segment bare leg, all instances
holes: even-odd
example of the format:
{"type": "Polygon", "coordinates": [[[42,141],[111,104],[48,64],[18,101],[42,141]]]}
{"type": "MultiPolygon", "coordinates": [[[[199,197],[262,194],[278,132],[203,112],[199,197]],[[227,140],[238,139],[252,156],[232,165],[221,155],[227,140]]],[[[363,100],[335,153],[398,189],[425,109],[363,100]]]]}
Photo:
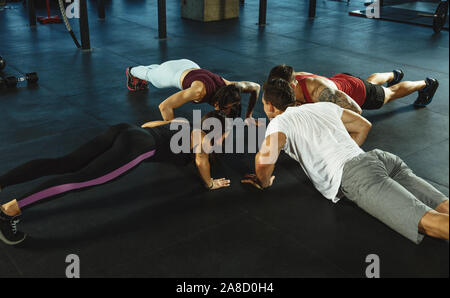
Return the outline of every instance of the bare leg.
{"type": "Polygon", "coordinates": [[[432,237],[449,240],[449,215],[436,212],[435,210],[431,210],[425,214],[422,218],[419,223],[419,231],[422,233],[432,237]]]}
{"type": "Polygon", "coordinates": [[[435,210],[440,213],[449,215],[449,200],[448,200],[444,202],[439,205],[435,210]]]}
{"type": "Polygon", "coordinates": [[[394,79],[394,74],[393,72],[390,72],[386,73],[375,73],[371,75],[367,78],[367,81],[371,83],[376,85],[380,85],[390,82],[394,79]]]}
{"type": "Polygon", "coordinates": [[[409,81],[401,82],[388,88],[383,87],[383,88],[385,92],[385,99],[384,104],[385,104],[393,100],[407,96],[422,89],[426,87],[426,83],[423,79],[423,81],[409,81]]]}

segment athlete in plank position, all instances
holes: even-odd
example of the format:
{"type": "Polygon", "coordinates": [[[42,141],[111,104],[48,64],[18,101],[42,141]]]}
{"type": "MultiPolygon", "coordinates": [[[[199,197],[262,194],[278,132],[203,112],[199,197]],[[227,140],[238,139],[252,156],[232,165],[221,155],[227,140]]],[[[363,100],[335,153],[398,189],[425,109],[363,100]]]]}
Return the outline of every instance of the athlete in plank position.
{"type": "Polygon", "coordinates": [[[255,159],[255,174],[247,175],[242,182],[251,184],[261,189],[271,186],[275,178],[272,174],[281,149],[299,163],[318,191],[325,197],[337,203],[343,195],[355,203],[361,208],[393,229],[417,244],[421,242],[424,234],[449,240],[449,199],[424,180],[416,176],[398,156],[378,149],[365,153],[360,147],[364,142],[371,128],[371,123],[355,112],[342,108],[335,104],[325,102],[296,106],[294,93],[288,82],[281,79],[273,79],[264,86],[263,102],[265,113],[271,121],[268,126],[263,144],[255,159]]]}
{"type": "Polygon", "coordinates": [[[371,75],[366,79],[362,79],[349,74],[341,73],[328,78],[314,74],[305,72],[295,72],[292,66],[285,65],[278,65],[271,70],[268,80],[275,78],[280,78],[290,82],[291,86],[294,90],[297,103],[332,102],[337,104],[343,108],[349,109],[361,114],[363,110],[378,109],[389,102],[409,95],[418,91],[418,97],[413,105],[419,107],[423,107],[430,104],[439,85],[438,81],[433,78],[427,78],[422,81],[402,81],[404,74],[402,70],[396,70],[386,73],[375,73],[371,75]],[[381,86],[387,82],[387,87],[381,86]]]}
{"type": "Polygon", "coordinates": [[[212,111],[203,117],[202,122],[218,121],[222,128],[221,135],[215,135],[211,128],[200,130],[191,129],[190,123],[173,120],[176,129],[171,128],[171,121],[155,121],[147,123],[140,127],[125,123],[112,126],[107,131],[88,142],[70,154],[59,158],[33,160],[18,167],[0,176],[0,189],[47,176],[56,175],[36,188],[1,206],[0,211],[0,240],[10,245],[15,245],[25,240],[26,234],[17,229],[20,216],[27,208],[65,194],[71,191],[89,188],[109,182],[128,173],[142,162],[162,162],[186,165],[194,160],[204,184],[208,189],[213,190],[230,186],[230,181],[224,178],[216,179],[211,178],[209,156],[212,148],[216,145],[220,145],[229,133],[226,129],[225,116],[221,111],[212,111]],[[189,127],[187,138],[192,138],[189,143],[188,152],[174,153],[171,147],[171,138],[180,131],[189,127]]]}
{"type": "Polygon", "coordinates": [[[241,117],[241,93],[250,93],[249,101],[245,117],[245,119],[251,123],[256,123],[252,117],[253,110],[259,95],[260,89],[260,85],[256,83],[246,81],[236,82],[229,81],[218,75],[204,69],[194,62],[187,59],[179,59],[165,62],[159,65],[157,64],[146,66],[142,66],[130,67],[126,69],[127,83],[128,90],[135,91],[148,88],[148,81],[157,88],[176,88],[180,90],[162,102],[159,107],[163,120],[172,120],[174,117],[174,110],[187,103],[192,102],[196,104],[206,103],[223,112],[230,118],[241,117]]]}

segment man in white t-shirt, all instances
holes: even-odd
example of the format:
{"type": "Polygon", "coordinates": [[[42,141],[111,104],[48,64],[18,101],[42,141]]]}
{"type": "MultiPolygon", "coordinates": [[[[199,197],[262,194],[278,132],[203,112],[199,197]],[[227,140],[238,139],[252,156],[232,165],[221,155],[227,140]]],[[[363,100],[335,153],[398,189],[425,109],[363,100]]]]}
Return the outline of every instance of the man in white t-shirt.
{"type": "Polygon", "coordinates": [[[377,149],[369,152],[364,152],[360,147],[364,142],[371,127],[370,122],[356,113],[342,108],[332,103],[323,102],[295,107],[295,96],[287,81],[280,79],[275,79],[265,84],[263,99],[265,113],[271,121],[267,129],[265,141],[255,159],[255,174],[247,175],[243,182],[252,184],[262,190],[271,186],[275,178],[272,174],[280,152],[284,150],[289,156],[298,161],[319,192],[325,197],[336,203],[341,197],[345,196],[367,212],[412,241],[418,244],[423,240],[423,234],[449,240],[449,202],[448,198],[422,179],[416,176],[398,156],[377,149]]]}

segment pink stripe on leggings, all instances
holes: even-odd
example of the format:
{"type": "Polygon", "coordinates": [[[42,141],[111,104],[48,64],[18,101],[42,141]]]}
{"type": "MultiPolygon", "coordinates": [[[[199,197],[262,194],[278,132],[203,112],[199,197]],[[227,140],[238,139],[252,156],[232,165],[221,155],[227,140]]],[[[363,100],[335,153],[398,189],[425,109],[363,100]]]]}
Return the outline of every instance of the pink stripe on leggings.
{"type": "Polygon", "coordinates": [[[132,161],[117,169],[110,173],[98,178],[84,182],[76,183],[71,183],[52,187],[39,192],[29,196],[23,199],[18,202],[19,208],[22,208],[26,206],[41,200],[44,199],[73,190],[89,187],[102,184],[112,180],[116,178],[136,166],[144,160],[154,155],[156,150],[151,151],[146,153],[139,156],[132,161]]]}

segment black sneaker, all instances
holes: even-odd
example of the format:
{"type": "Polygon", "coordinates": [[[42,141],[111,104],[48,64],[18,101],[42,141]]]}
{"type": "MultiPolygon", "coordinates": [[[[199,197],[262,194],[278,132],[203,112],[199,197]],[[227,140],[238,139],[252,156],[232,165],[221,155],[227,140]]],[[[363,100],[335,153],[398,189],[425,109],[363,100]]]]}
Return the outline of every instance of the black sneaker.
{"type": "Polygon", "coordinates": [[[6,214],[0,208],[0,240],[9,245],[16,245],[20,243],[25,240],[26,234],[17,230],[17,225],[20,221],[20,216],[10,216],[6,214]]]}
{"type": "Polygon", "coordinates": [[[438,87],[439,87],[439,83],[436,79],[432,78],[426,78],[426,87],[418,92],[419,93],[418,97],[414,103],[414,106],[419,107],[424,107],[431,103],[432,100],[438,87]]]}
{"type": "Polygon", "coordinates": [[[404,75],[403,71],[400,69],[396,69],[398,70],[393,70],[394,75],[394,79],[390,82],[387,83],[387,86],[388,88],[394,85],[399,83],[403,79],[404,75]]]}

